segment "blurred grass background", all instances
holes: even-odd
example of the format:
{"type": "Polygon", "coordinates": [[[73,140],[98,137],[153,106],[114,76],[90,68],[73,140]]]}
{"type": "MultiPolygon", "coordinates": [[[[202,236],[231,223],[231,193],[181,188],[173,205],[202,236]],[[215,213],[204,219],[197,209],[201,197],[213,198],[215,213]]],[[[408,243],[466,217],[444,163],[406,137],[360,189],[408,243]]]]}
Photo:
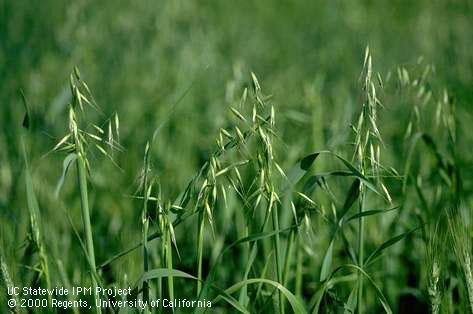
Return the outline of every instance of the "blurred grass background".
{"type": "MultiPolygon", "coordinates": [[[[140,238],[140,207],[127,196],[135,192],[145,144],[158,126],[162,125],[153,150],[154,167],[161,178],[164,193],[173,200],[202,164],[214,146],[219,128],[229,125],[229,105],[239,98],[251,71],[257,73],[265,93],[273,96],[277,112],[277,127],[283,140],[277,152],[281,164],[288,167],[304,154],[327,148],[338,150],[349,145],[349,127],[360,107],[360,77],[365,47],[369,44],[375,68],[385,77],[397,76],[397,66],[417,69],[432,63],[436,71],[429,77],[428,87],[440,95],[445,87],[457,101],[457,113],[465,128],[458,140],[466,178],[472,171],[468,145],[473,138],[467,127],[473,110],[473,2],[464,0],[436,1],[421,0],[417,1],[181,1],[23,1],[0,0],[0,234],[7,256],[13,261],[28,229],[28,216],[24,199],[23,168],[19,135],[24,110],[19,93],[21,88],[32,105],[34,131],[31,151],[37,189],[49,246],[56,256],[61,256],[65,265],[70,265],[80,255],[63,212],[67,211],[79,221],[79,201],[70,178],[57,201],[52,194],[62,170],[61,155],[53,154],[43,157],[63,135],[67,124],[67,106],[70,96],[67,78],[74,66],[78,66],[106,116],[118,112],[121,126],[120,140],[126,151],[114,156],[122,172],[102,158],[93,159],[91,202],[97,260],[101,261],[140,238]]],[[[395,167],[403,166],[402,137],[411,117],[412,105],[409,97],[392,97],[388,90],[383,96],[385,108],[380,117],[388,164],[395,167]]],[[[126,266],[132,279],[139,275],[140,269],[131,256],[120,261],[115,267],[126,266]]],[[[420,119],[429,126],[433,115],[424,115],[420,119]]],[[[87,276],[70,268],[71,276],[87,276]]],[[[465,188],[468,192],[472,187],[466,179],[465,188]]]]}

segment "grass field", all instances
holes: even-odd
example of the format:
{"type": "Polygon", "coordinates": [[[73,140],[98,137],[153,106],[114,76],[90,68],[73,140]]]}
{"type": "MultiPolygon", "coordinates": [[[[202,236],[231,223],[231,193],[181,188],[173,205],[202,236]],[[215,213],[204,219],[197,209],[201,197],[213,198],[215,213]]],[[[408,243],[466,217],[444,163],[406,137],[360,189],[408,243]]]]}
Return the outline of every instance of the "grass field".
{"type": "Polygon", "coordinates": [[[467,0],[426,1],[158,1],[0,1],[0,313],[239,313],[473,313],[473,201],[473,134],[469,129],[473,112],[473,4],[467,0]],[[10,295],[13,289],[92,288],[92,293],[32,296],[10,295]],[[94,306],[123,300],[147,303],[143,308],[94,306]],[[98,293],[96,289],[130,288],[128,296],[98,293]],[[155,300],[177,300],[174,308],[150,305],[155,300]],[[95,305],[81,308],[79,302],[95,305]]]}

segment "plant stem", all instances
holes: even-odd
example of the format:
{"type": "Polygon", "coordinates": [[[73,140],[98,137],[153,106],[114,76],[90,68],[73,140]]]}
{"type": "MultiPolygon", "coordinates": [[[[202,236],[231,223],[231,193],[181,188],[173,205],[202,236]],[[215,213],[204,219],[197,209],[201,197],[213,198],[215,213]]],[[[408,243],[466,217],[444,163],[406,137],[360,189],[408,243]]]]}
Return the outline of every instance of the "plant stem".
{"type": "MultiPolygon", "coordinates": [[[[143,175],[143,189],[144,193],[143,202],[142,221],[143,253],[143,271],[146,272],[149,270],[148,253],[148,230],[149,226],[148,211],[148,195],[149,197],[148,188],[149,190],[148,183],[149,155],[149,143],[147,143],[145,150],[144,164],[143,175]]],[[[143,284],[143,295],[142,293],[143,301],[147,304],[149,300],[149,285],[147,281],[144,281],[143,284]]],[[[145,313],[147,313],[149,309],[145,308],[145,313]]]]}
{"type": "MultiPolygon", "coordinates": [[[[96,266],[93,240],[91,224],[90,219],[90,214],[88,200],[87,182],[86,173],[86,169],[85,162],[83,156],[79,153],[76,164],[77,165],[78,181],[79,188],[81,197],[81,201],[82,217],[86,239],[86,244],[89,260],[92,276],[91,274],[92,284],[95,292],[97,286],[97,282],[93,275],[95,271],[96,266]]],[[[96,308],[96,313],[101,313],[100,306],[96,308]]],[[[99,296],[95,294],[95,301],[99,300],[99,296]]]]}
{"type": "MultiPolygon", "coordinates": [[[[358,236],[358,266],[363,269],[364,257],[364,222],[363,217],[360,217],[358,221],[358,229],[359,227],[358,236]]],[[[357,302],[358,314],[363,314],[363,305],[362,301],[363,293],[363,276],[361,272],[358,272],[358,283],[357,302]]],[[[360,184],[360,191],[359,212],[361,213],[364,211],[365,191],[363,184],[360,184]]]]}
{"type": "MultiPolygon", "coordinates": [[[[43,246],[42,245],[39,249],[39,253],[41,268],[44,274],[44,277],[47,289],[51,289],[51,282],[49,272],[48,259],[45,251],[43,246]]],[[[52,301],[52,296],[48,294],[48,299],[51,305],[52,301]]]]}
{"type": "Polygon", "coordinates": [[[289,280],[289,272],[292,260],[292,253],[294,245],[294,243],[295,231],[291,230],[289,234],[288,242],[287,243],[285,261],[284,265],[283,278],[283,285],[286,286],[289,280]]]}
{"type": "MultiPolygon", "coordinates": [[[[248,297],[247,291],[247,287],[245,284],[241,289],[239,297],[239,302],[245,306],[247,306],[249,300],[248,297]]],[[[243,260],[248,261],[250,257],[250,242],[244,244],[243,248],[243,252],[242,254],[243,260]]],[[[245,219],[246,223],[246,225],[244,228],[243,238],[248,237],[249,235],[249,226],[248,228],[249,223],[247,219],[245,219]]],[[[248,274],[248,270],[246,267],[244,276],[242,280],[246,280],[248,279],[247,272],[248,274]]]]}
{"type": "MultiPolygon", "coordinates": [[[[269,221],[270,215],[270,211],[269,207],[266,211],[263,223],[260,229],[260,233],[264,232],[264,230],[269,221]]],[[[249,255],[247,256],[255,256],[258,248],[257,243],[257,241],[254,241],[251,247],[251,250],[249,255]]],[[[250,270],[252,266],[253,260],[249,258],[246,266],[245,269],[245,274],[249,273],[250,270]]],[[[247,289],[247,285],[246,284],[241,288],[243,289],[247,289]]],[[[245,275],[244,281],[246,279],[247,279],[245,275]]]]}
{"type": "MultiPolygon", "coordinates": [[[[280,256],[280,239],[278,231],[279,231],[279,222],[278,217],[277,206],[274,205],[272,209],[271,208],[268,210],[272,210],[273,229],[276,233],[273,239],[273,243],[275,248],[276,260],[276,267],[277,281],[282,284],[283,284],[283,280],[282,276],[280,256]]],[[[285,312],[284,309],[284,297],[282,291],[278,290],[279,298],[279,312],[282,314],[285,312]]]]}
{"type": "MultiPolygon", "coordinates": [[[[169,230],[167,230],[166,237],[166,261],[167,267],[170,271],[173,269],[172,248],[172,244],[171,235],[169,230]]],[[[169,296],[170,300],[174,300],[174,290],[173,277],[169,275],[168,280],[168,288],[169,296]]],[[[174,308],[173,311],[174,313],[174,308]]]]}
{"type": "MultiPolygon", "coordinates": [[[[289,237],[287,242],[285,259],[283,272],[282,275],[282,282],[281,284],[286,287],[287,287],[289,280],[289,276],[290,266],[292,259],[292,253],[294,241],[294,235],[295,231],[291,230],[289,234],[289,237]]],[[[284,309],[285,303],[285,298],[284,300],[283,298],[281,307],[284,309]]]]}
{"type": "MultiPolygon", "coordinates": [[[[38,249],[38,253],[40,262],[41,271],[42,271],[47,289],[51,289],[51,283],[50,279],[48,261],[48,257],[45,250],[45,246],[42,231],[40,227],[41,225],[41,217],[38,202],[35,196],[32,176],[28,160],[26,149],[25,140],[22,139],[22,143],[23,153],[25,165],[25,177],[26,189],[28,208],[30,216],[30,224],[32,236],[34,242],[38,249]]],[[[52,296],[48,294],[49,305],[52,301],[52,296]]]]}
{"type": "Polygon", "coordinates": [[[302,251],[300,245],[300,236],[297,236],[296,243],[296,265],[295,286],[295,293],[296,297],[301,298],[302,294],[302,261],[303,263],[302,256],[302,251]]]}
{"type": "Polygon", "coordinates": [[[205,213],[203,208],[199,213],[198,218],[198,241],[197,245],[198,253],[198,272],[197,279],[198,277],[197,284],[197,297],[199,297],[202,287],[202,266],[204,238],[205,222],[205,213]]]}

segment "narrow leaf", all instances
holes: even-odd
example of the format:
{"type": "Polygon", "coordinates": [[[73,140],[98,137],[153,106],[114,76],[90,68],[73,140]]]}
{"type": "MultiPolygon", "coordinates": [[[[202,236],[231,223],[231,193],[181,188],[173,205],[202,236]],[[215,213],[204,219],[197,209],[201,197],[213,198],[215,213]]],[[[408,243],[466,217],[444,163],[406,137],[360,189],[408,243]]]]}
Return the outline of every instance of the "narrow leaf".
{"type": "Polygon", "coordinates": [[[369,265],[370,264],[383,253],[383,251],[392,246],[407,236],[419,229],[421,227],[417,227],[409,231],[394,237],[389,240],[385,242],[380,246],[366,259],[364,263],[365,267],[369,265]]]}
{"type": "Polygon", "coordinates": [[[369,216],[374,215],[385,213],[395,210],[399,209],[400,207],[401,206],[397,206],[392,208],[387,209],[373,210],[367,210],[360,213],[357,213],[353,215],[346,219],[346,222],[357,219],[361,217],[369,216]]]}
{"type": "Polygon", "coordinates": [[[60,191],[65,181],[65,178],[67,174],[67,172],[72,162],[76,160],[77,158],[77,154],[73,153],[67,155],[64,160],[63,163],[63,169],[62,174],[56,186],[55,193],[55,197],[58,198],[60,191]]]}

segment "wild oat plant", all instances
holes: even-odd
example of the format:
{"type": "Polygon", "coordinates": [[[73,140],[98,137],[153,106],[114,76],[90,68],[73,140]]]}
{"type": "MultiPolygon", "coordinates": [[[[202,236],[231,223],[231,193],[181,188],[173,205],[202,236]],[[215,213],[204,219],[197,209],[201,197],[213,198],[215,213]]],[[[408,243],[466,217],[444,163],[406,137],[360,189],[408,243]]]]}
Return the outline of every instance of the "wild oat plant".
{"type": "MultiPolygon", "coordinates": [[[[435,314],[473,310],[473,281],[470,213],[462,204],[465,200],[457,150],[458,130],[454,103],[447,92],[436,93],[428,83],[432,67],[408,69],[404,67],[384,75],[375,71],[372,55],[367,47],[358,86],[359,99],[347,127],[344,145],[325,147],[299,147],[283,139],[278,122],[285,114],[275,97],[266,94],[255,74],[251,72],[246,79],[237,70],[228,95],[228,115],[216,134],[215,144],[202,157],[196,173],[176,192],[167,187],[172,179],[160,172],[162,162],[161,126],[145,140],[142,166],[137,171],[136,193],[129,193],[129,187],[123,187],[123,194],[110,197],[133,203],[135,220],[126,220],[142,233],[129,236],[131,242],[114,250],[98,251],[109,240],[104,225],[97,220],[94,181],[106,180],[94,166],[97,156],[103,155],[114,166],[106,171],[122,171],[114,156],[131,153],[119,144],[119,119],[117,114],[106,115],[98,105],[76,67],[69,78],[68,130],[53,147],[51,152],[64,153],[63,172],[54,192],[56,202],[62,204],[65,220],[64,237],[75,243],[84,263],[73,261],[74,268],[65,265],[48,230],[55,227],[47,221],[45,196],[38,197],[38,182],[33,165],[49,162],[52,154],[46,154],[39,160],[34,160],[31,107],[22,93],[26,112],[21,137],[24,166],[25,200],[29,221],[24,244],[29,255],[19,263],[6,259],[13,254],[0,249],[2,282],[7,292],[13,286],[28,285],[45,287],[66,286],[112,287],[128,284],[134,292],[125,298],[142,300],[146,307],[127,311],[150,313],[167,311],[150,306],[150,300],[166,298],[172,300],[185,298],[212,305],[205,308],[173,308],[173,312],[248,313],[370,313],[402,311],[405,295],[415,295],[421,309],[435,314]],[[397,102],[411,104],[409,118],[396,140],[401,142],[403,160],[396,163],[390,157],[392,140],[383,138],[383,114],[395,114],[397,102]],[[76,201],[60,192],[67,184],[68,171],[76,177],[76,201]],[[402,265],[420,259],[422,277],[402,265]],[[82,227],[76,228],[75,213],[80,213],[82,227]],[[419,162],[418,155],[429,155],[425,162],[419,162]],[[297,161],[287,160],[289,155],[297,155],[297,161]],[[137,267],[124,268],[124,261],[137,267]],[[434,113],[434,121],[423,118],[434,113]],[[453,252],[455,259],[446,257],[453,252]]],[[[94,302],[117,299],[93,293],[94,302]]],[[[50,306],[44,309],[30,309],[31,312],[60,312],[50,306]]],[[[124,309],[103,308],[103,312],[124,312],[124,309]]],[[[24,308],[12,306],[10,312],[24,312],[24,308]]],[[[92,307],[99,314],[102,307],[92,307]]],[[[113,215],[125,215],[116,210],[113,215]]]]}

